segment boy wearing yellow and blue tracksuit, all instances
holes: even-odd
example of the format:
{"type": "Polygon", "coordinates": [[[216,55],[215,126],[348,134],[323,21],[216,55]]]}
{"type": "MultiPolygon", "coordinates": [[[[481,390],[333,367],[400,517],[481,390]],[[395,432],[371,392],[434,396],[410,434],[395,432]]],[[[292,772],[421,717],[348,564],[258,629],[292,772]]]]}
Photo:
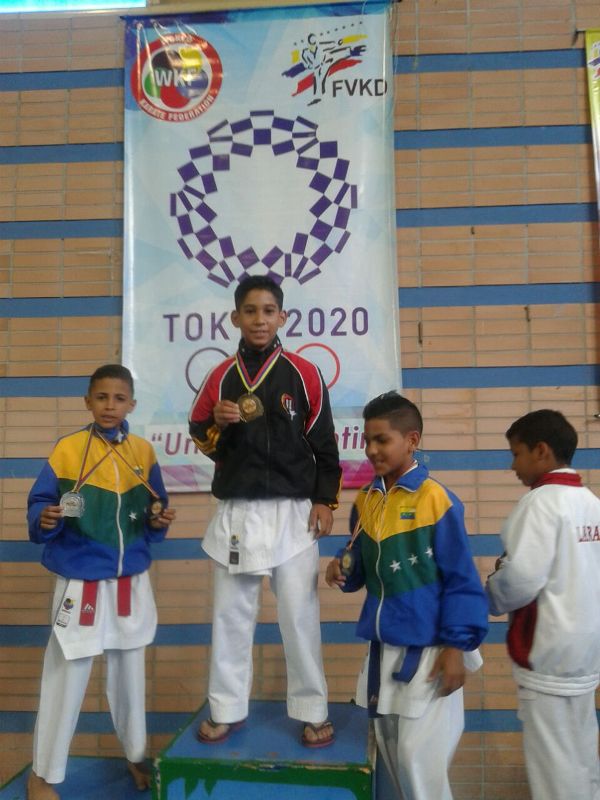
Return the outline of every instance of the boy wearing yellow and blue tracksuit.
{"type": "Polygon", "coordinates": [[[51,616],[52,629],[44,660],[40,702],[34,736],[34,758],[27,788],[27,800],[52,800],[59,797],[52,786],[64,780],[69,749],[89,679],[94,656],[105,653],[107,664],[107,696],[115,729],[126,754],[129,769],[139,789],[149,787],[149,775],[143,762],[146,748],[144,649],[154,638],[157,621],[156,608],[148,573],[151,560],[150,543],[162,541],[175,514],[168,504],[159,466],[150,443],[130,433],[125,417],[135,406],[132,375],[124,366],[111,364],[99,368],[91,378],[85,402],[94,420],[88,427],[59,439],[30,492],[27,504],[30,540],[43,544],[42,564],[57,576],[51,616]]]}
{"type": "Polygon", "coordinates": [[[422,433],[422,418],[415,405],[394,391],[373,399],[364,409],[366,453],[377,475],[371,484],[358,493],[350,520],[353,534],[349,545],[328,565],[326,581],[350,593],[366,586],[366,597],[357,626],[357,634],[370,642],[368,658],[358,680],[357,704],[368,707],[375,719],[376,742],[401,800],[452,800],[447,770],[464,727],[463,692],[465,670],[475,670],[482,664],[477,648],[488,630],[486,598],[470,554],[462,504],[456,496],[428,475],[428,470],[413,459],[422,433]]]}

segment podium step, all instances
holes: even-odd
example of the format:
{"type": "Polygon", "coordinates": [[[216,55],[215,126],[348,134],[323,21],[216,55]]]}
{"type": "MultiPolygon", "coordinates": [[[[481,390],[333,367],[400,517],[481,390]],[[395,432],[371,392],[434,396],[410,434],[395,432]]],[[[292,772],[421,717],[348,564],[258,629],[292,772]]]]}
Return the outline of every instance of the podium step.
{"type": "MultiPolygon", "coordinates": [[[[151,800],[151,790],[141,792],[137,790],[133,781],[127,770],[125,758],[101,758],[70,756],[68,762],[65,782],[56,787],[62,800],[151,800]]],[[[0,800],[26,800],[26,785],[30,769],[30,765],[0,788],[0,800]]]]}
{"type": "Polygon", "coordinates": [[[330,718],[335,725],[336,739],[332,745],[322,748],[305,748],[300,741],[302,723],[288,718],[285,703],[253,700],[247,722],[221,744],[203,744],[197,740],[196,733],[201,721],[208,716],[208,705],[203,706],[155,761],[156,785],[153,796],[155,800],[229,800],[236,798],[247,800],[324,800],[374,800],[373,764],[366,711],[350,704],[330,704],[330,718]]]}

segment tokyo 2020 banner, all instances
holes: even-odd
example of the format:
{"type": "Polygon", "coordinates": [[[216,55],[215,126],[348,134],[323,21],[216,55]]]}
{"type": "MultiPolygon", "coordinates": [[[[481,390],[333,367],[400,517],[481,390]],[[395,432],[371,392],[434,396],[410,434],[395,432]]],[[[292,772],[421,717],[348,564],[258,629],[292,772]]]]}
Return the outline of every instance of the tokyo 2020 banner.
{"type": "Polygon", "coordinates": [[[330,391],[346,487],[358,486],[371,476],[363,451],[361,410],[367,399],[400,385],[396,267],[393,150],[393,76],[389,37],[389,4],[368,2],[357,4],[218,12],[171,18],[129,18],[126,23],[125,105],[125,243],[123,331],[123,361],[134,373],[138,406],[131,420],[133,428],[153,442],[170,491],[208,490],[212,476],[213,463],[197,451],[187,432],[187,414],[205,373],[237,348],[239,335],[229,320],[235,286],[248,275],[267,274],[282,284],[288,318],[279,335],[285,348],[300,353],[319,366],[330,391]]]}

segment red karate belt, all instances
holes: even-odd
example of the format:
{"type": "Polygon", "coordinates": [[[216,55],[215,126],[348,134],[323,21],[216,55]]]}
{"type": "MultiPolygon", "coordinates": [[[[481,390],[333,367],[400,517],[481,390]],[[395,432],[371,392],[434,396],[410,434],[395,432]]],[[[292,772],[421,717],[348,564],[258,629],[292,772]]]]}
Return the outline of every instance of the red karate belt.
{"type": "MultiPolygon", "coordinates": [[[[83,587],[79,624],[82,626],[90,626],[94,625],[97,603],[98,585],[99,581],[90,581],[84,580],[83,587]]],[[[119,617],[126,617],[131,615],[131,576],[122,576],[117,579],[117,612],[119,617]]]]}

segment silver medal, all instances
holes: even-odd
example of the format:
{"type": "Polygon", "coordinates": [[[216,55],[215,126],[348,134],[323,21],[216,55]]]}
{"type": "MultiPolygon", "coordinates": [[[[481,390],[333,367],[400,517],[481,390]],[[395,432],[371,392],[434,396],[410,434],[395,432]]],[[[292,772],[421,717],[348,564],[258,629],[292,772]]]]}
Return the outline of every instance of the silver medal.
{"type": "Polygon", "coordinates": [[[78,518],[83,516],[85,504],[83,496],[76,492],[66,492],[60,499],[59,505],[61,509],[61,513],[63,517],[69,517],[78,518]]]}

